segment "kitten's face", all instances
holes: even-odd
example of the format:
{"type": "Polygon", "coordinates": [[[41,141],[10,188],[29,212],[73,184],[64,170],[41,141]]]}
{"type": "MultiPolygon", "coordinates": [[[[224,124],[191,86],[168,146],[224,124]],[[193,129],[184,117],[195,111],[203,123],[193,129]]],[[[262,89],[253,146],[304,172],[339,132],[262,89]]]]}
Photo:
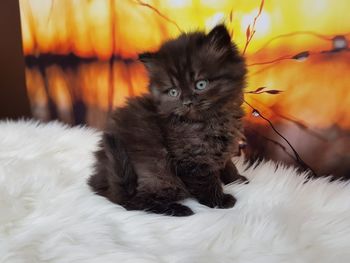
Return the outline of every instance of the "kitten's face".
{"type": "Polygon", "coordinates": [[[148,71],[150,79],[150,91],[154,100],[158,106],[159,113],[166,117],[173,115],[193,120],[199,120],[204,119],[214,113],[229,101],[236,101],[239,108],[242,102],[245,75],[246,71],[243,58],[239,54],[236,48],[231,42],[229,34],[227,30],[223,25],[219,25],[212,30],[209,34],[197,33],[185,34],[174,40],[167,42],[155,53],[145,53],[140,56],[140,60],[144,62],[148,71]]]}

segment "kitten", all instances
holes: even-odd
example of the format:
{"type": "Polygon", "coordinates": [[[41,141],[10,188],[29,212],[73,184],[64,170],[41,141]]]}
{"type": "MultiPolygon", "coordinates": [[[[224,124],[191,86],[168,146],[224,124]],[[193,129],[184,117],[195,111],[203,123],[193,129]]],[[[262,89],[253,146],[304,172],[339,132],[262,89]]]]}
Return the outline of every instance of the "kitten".
{"type": "Polygon", "coordinates": [[[94,191],[129,210],[145,210],[151,212],[176,216],[185,216],[193,214],[192,209],[176,202],[189,197],[196,198],[200,203],[210,207],[228,208],[234,206],[236,199],[231,195],[223,193],[222,182],[226,184],[238,179],[247,180],[239,175],[231,159],[238,149],[238,142],[242,137],[242,122],[243,112],[241,108],[246,70],[245,64],[224,25],[218,25],[207,34],[200,32],[184,34],[163,44],[157,52],[140,54],[139,59],[145,64],[150,79],[148,95],[129,99],[126,106],[116,109],[109,121],[101,143],[101,149],[96,154],[97,162],[95,174],[88,181],[94,191]]]}

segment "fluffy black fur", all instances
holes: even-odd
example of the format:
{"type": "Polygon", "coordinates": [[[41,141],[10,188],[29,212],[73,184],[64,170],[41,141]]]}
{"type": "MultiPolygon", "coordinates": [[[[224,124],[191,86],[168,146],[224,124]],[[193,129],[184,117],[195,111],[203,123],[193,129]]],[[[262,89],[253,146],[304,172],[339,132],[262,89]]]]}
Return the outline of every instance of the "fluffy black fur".
{"type": "Polygon", "coordinates": [[[231,195],[223,193],[221,181],[226,184],[238,179],[246,180],[239,175],[230,158],[238,151],[238,141],[243,137],[241,120],[243,113],[241,108],[246,70],[245,64],[236,47],[231,41],[228,31],[224,25],[219,25],[207,34],[200,32],[183,34],[176,39],[164,43],[157,52],[140,54],[139,58],[145,65],[148,71],[150,80],[149,87],[150,93],[144,96],[129,99],[126,106],[116,109],[109,121],[101,143],[101,149],[96,154],[97,161],[95,174],[89,179],[89,184],[95,192],[130,210],[142,210],[176,216],[184,216],[193,214],[191,209],[176,202],[192,196],[201,203],[210,207],[228,208],[234,206],[236,199],[231,195]]]}

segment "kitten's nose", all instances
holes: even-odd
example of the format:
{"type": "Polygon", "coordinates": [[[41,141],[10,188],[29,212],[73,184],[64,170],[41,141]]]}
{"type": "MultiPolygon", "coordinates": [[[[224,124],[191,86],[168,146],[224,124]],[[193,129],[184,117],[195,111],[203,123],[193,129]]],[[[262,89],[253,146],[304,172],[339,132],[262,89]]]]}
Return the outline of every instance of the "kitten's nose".
{"type": "Polygon", "coordinates": [[[185,106],[189,106],[187,107],[192,106],[192,101],[189,99],[184,99],[183,101],[183,105],[185,106]]]}

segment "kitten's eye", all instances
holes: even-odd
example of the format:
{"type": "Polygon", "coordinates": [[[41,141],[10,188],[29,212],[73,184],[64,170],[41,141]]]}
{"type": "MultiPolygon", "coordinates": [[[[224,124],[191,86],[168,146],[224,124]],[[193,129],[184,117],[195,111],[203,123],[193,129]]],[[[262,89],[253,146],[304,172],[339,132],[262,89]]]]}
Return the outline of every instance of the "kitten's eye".
{"type": "Polygon", "coordinates": [[[168,95],[173,97],[177,97],[179,94],[178,90],[174,88],[172,90],[171,88],[168,92],[168,95]]]}
{"type": "Polygon", "coordinates": [[[209,81],[207,80],[200,80],[196,82],[195,87],[197,90],[204,90],[206,88],[209,83],[209,81]]]}

